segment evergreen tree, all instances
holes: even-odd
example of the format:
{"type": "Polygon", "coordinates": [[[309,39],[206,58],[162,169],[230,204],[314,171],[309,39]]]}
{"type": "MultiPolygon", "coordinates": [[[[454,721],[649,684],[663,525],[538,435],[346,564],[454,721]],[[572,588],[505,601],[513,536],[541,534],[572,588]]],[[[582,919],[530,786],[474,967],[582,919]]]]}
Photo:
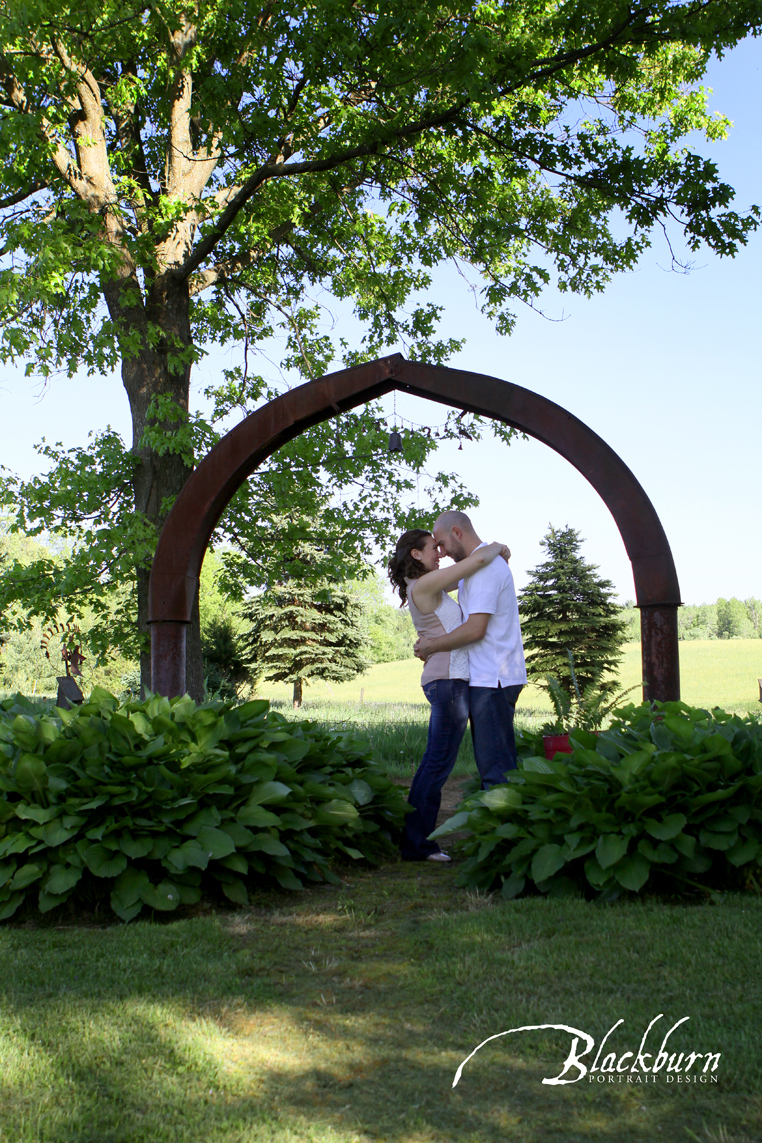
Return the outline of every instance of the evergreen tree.
{"type": "MultiPolygon", "coordinates": [[[[579,553],[581,539],[577,530],[570,528],[556,529],[551,525],[542,543],[547,552],[548,559],[532,571],[530,581],[519,597],[522,630],[529,676],[538,682],[548,676],[556,678],[567,693],[573,693],[568,651],[573,655],[575,675],[581,690],[607,672],[616,670],[622,655],[622,646],[627,637],[627,624],[622,620],[621,609],[614,600],[613,583],[597,576],[597,566],[587,563],[579,553]]],[[[610,681],[601,687],[607,691],[616,690],[616,681],[610,681]]]]}
{"type": "Polygon", "coordinates": [[[255,672],[269,681],[293,682],[293,702],[295,707],[301,706],[304,683],[313,678],[340,682],[352,679],[371,664],[365,653],[365,642],[360,627],[362,612],[360,605],[345,591],[332,586],[315,587],[297,583],[290,583],[267,590],[244,606],[243,613],[251,626],[243,641],[255,672]]]}

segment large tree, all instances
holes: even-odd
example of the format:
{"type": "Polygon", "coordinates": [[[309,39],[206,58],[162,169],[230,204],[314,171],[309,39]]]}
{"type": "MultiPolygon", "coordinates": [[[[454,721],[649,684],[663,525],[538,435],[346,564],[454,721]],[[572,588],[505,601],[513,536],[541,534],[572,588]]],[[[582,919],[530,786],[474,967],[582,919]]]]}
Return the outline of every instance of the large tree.
{"type": "MultiPolygon", "coordinates": [[[[308,5],[260,0],[38,0],[23,4],[0,0],[0,150],[2,154],[0,304],[3,358],[27,360],[29,372],[120,369],[134,423],[130,449],[106,431],[85,451],[52,450],[53,473],[46,481],[10,490],[21,506],[20,525],[60,528],[74,540],[66,575],[12,576],[10,594],[33,596],[41,613],[87,589],[90,600],[137,573],[138,625],[145,630],[148,568],[156,534],[199,449],[214,439],[208,425],[187,421],[191,368],[208,345],[238,343],[249,351],[216,391],[217,413],[249,408],[272,394],[272,382],[250,368],[251,350],[282,330],[283,364],[309,378],[338,358],[350,363],[401,345],[412,354],[442,361],[457,342],[436,339],[437,306],[426,298],[430,267],[448,258],[475,274],[483,310],[507,333],[516,299],[534,306],[547,281],[587,295],[603,287],[613,272],[633,266],[655,230],[676,219],[691,250],[702,244],[731,255],[757,222],[730,209],[732,193],[713,165],[680,144],[689,131],[721,136],[727,122],[709,115],[699,83],[711,51],[722,51],[762,24],[762,0],[547,0],[337,3],[320,0],[308,5]],[[350,301],[366,332],[352,350],[318,322],[320,297],[350,301]]],[[[258,536],[293,540],[293,465],[310,520],[321,507],[326,551],[354,566],[371,540],[406,522],[403,501],[411,480],[369,445],[379,413],[343,416],[341,431],[325,426],[287,449],[233,506],[225,531],[256,565],[258,536]],[[347,528],[340,510],[357,484],[360,505],[347,528]],[[338,496],[320,499],[325,480],[338,496]],[[378,525],[362,525],[377,510],[378,525]]],[[[200,686],[200,647],[196,623],[188,665],[200,686]]],[[[416,468],[436,442],[422,438],[412,448],[416,468]]],[[[444,479],[440,506],[454,498],[444,479]]]]}

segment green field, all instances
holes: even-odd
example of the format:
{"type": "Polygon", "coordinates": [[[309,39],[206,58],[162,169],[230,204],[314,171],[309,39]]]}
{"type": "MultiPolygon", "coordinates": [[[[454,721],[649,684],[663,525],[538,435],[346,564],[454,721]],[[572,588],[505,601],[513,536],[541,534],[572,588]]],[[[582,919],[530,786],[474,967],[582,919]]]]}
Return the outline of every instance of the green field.
{"type": "MultiPolygon", "coordinates": [[[[762,640],[698,640],[680,642],[682,699],[689,704],[704,707],[720,706],[732,710],[760,710],[758,678],[762,677],[762,640]]],[[[317,682],[305,689],[306,707],[316,700],[322,703],[332,700],[343,703],[367,703],[421,704],[425,702],[420,687],[421,665],[418,660],[412,660],[377,665],[351,682],[343,684],[317,682]]],[[[620,679],[624,688],[641,682],[640,643],[626,644],[620,679]]],[[[517,710],[528,716],[532,711],[549,709],[547,698],[539,688],[530,686],[523,690],[517,710]]],[[[257,692],[259,696],[287,703],[291,696],[291,687],[284,684],[262,683],[257,692]]],[[[633,691],[632,698],[637,700],[638,692],[633,691]]]]}

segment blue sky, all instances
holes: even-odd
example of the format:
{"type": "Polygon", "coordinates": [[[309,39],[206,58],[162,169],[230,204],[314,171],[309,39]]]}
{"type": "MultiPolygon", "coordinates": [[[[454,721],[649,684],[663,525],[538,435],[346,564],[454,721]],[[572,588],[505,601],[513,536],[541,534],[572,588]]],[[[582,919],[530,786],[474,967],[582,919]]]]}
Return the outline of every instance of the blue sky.
{"type": "MultiPolygon", "coordinates": [[[[734,259],[719,259],[701,251],[689,275],[670,272],[667,245],[657,237],[634,272],[614,279],[605,293],[590,300],[548,291],[541,304],[552,321],[523,309],[511,338],[498,337],[454,272],[437,272],[432,291],[442,306],[448,335],[468,337],[466,347],[450,363],[519,383],[552,399],[586,422],[622,456],[651,497],[671,542],[685,603],[712,601],[719,596],[762,596],[762,559],[760,435],[762,430],[760,283],[762,235],[758,234],[734,259]]],[[[614,583],[622,600],[633,597],[631,569],[612,518],[586,481],[550,449],[534,441],[518,441],[508,448],[497,443],[442,447],[439,464],[458,471],[482,504],[472,513],[480,535],[508,542],[518,586],[542,556],[540,542],[549,524],[574,526],[585,536],[584,553],[614,583]]],[[[0,401],[3,412],[0,463],[27,477],[40,468],[33,446],[42,436],[72,445],[85,443],[88,431],[110,424],[130,439],[128,406],[118,378],[55,378],[45,391],[14,369],[0,373],[0,401]]],[[[695,142],[696,149],[715,158],[724,179],[736,187],[736,209],[762,202],[762,41],[749,40],[710,67],[711,107],[728,115],[735,125],[727,142],[695,142]]],[[[442,407],[401,395],[396,406],[403,416],[423,424],[443,421],[442,407]]],[[[194,400],[221,369],[222,355],[208,358],[194,380],[194,400]]]]}

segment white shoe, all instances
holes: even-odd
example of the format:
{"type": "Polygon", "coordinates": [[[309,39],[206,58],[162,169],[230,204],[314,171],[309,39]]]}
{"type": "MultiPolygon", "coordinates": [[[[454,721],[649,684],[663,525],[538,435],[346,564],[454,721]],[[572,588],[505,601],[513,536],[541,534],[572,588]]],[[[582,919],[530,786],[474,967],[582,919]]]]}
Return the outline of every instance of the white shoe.
{"type": "Polygon", "coordinates": [[[439,852],[428,855],[426,860],[441,863],[452,863],[452,857],[447,853],[443,851],[439,851],[439,852]]]}

